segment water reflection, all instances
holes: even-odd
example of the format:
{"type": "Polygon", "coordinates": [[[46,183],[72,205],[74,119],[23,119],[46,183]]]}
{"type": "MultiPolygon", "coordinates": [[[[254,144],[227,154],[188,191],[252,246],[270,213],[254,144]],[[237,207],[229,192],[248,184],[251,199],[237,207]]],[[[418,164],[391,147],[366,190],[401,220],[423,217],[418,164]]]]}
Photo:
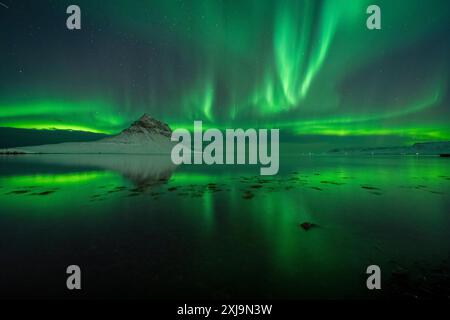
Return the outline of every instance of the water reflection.
{"type": "Polygon", "coordinates": [[[40,164],[52,166],[54,168],[62,167],[71,168],[81,168],[85,170],[103,170],[117,172],[130,181],[138,187],[143,187],[163,183],[169,179],[177,167],[173,164],[169,155],[145,155],[113,154],[109,155],[105,154],[100,155],[86,154],[71,155],[67,154],[52,155],[48,154],[42,154],[40,155],[31,155],[17,156],[10,160],[14,161],[19,164],[29,164],[35,166],[40,164]]]}
{"type": "Polygon", "coordinates": [[[118,291],[111,290],[108,283],[95,282],[96,287],[103,288],[100,297],[115,292],[120,296],[126,292],[132,292],[138,297],[257,297],[360,297],[368,292],[360,276],[370,264],[379,264],[386,274],[399,265],[404,268],[420,259],[429,263],[438,262],[450,252],[448,208],[450,204],[450,168],[446,160],[435,158],[308,158],[302,157],[283,158],[280,174],[273,177],[259,177],[257,168],[241,166],[173,166],[169,157],[132,155],[33,155],[0,158],[0,243],[10,244],[11,250],[4,253],[2,265],[11,268],[2,272],[12,280],[10,287],[15,289],[23,274],[15,269],[18,260],[27,260],[27,265],[42,265],[51,270],[43,280],[46,284],[64,267],[57,264],[76,261],[106,273],[109,279],[126,278],[118,291]],[[319,226],[308,231],[300,227],[305,221],[319,226]]]}

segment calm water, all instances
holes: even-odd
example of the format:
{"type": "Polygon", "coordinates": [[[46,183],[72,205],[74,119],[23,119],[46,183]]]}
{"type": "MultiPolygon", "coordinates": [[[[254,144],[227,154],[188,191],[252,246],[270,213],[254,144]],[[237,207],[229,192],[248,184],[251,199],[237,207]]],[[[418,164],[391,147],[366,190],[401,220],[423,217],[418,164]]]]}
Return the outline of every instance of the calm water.
{"type": "Polygon", "coordinates": [[[274,177],[260,177],[258,167],[226,166],[213,167],[197,166],[173,167],[167,157],[96,155],[28,155],[0,158],[0,251],[0,296],[5,297],[58,297],[67,295],[89,297],[210,298],[313,298],[370,297],[374,295],[365,289],[366,267],[371,264],[380,264],[386,281],[394,268],[409,268],[416,264],[434,265],[448,257],[450,250],[450,163],[448,159],[425,157],[376,157],[372,158],[282,157],[280,173],[274,177]],[[76,294],[65,289],[65,269],[70,263],[82,267],[82,292],[76,294]],[[306,221],[319,225],[306,231],[298,225],[306,221]]]}

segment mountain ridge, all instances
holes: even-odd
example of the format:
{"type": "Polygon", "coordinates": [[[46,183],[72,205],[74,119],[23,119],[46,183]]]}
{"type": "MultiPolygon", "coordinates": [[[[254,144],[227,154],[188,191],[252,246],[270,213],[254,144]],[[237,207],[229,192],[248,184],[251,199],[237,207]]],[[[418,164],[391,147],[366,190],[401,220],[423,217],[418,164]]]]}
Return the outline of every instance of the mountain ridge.
{"type": "Polygon", "coordinates": [[[43,153],[47,154],[51,153],[94,154],[105,153],[112,154],[116,153],[121,154],[125,153],[136,154],[169,154],[174,144],[170,140],[172,131],[168,125],[144,113],[138,120],[133,122],[130,126],[117,135],[106,137],[96,141],[84,142],[70,142],[13,148],[4,149],[0,150],[0,153],[14,154],[33,153],[43,153]]]}
{"type": "Polygon", "coordinates": [[[328,151],[326,154],[332,155],[347,154],[359,155],[357,154],[365,155],[432,155],[436,155],[450,153],[450,141],[439,141],[435,142],[418,142],[408,146],[367,147],[336,148],[328,151]]]}

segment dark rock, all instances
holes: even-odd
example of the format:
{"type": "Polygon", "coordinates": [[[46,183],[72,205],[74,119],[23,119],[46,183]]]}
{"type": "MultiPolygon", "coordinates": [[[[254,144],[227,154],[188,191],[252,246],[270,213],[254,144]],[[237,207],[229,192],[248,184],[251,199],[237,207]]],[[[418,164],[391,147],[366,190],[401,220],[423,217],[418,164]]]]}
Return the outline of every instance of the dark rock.
{"type": "Polygon", "coordinates": [[[14,190],[16,191],[12,191],[7,194],[24,194],[29,192],[31,190],[14,190]]]}
{"type": "Polygon", "coordinates": [[[50,190],[41,192],[37,193],[33,193],[30,195],[37,195],[42,196],[51,194],[55,192],[56,191],[50,190]]]}
{"type": "Polygon", "coordinates": [[[379,188],[371,186],[363,185],[362,184],[361,188],[369,190],[380,190],[379,188]]]}
{"type": "Polygon", "coordinates": [[[248,200],[253,198],[254,196],[254,194],[250,191],[246,191],[242,197],[243,198],[248,200]]]}
{"type": "Polygon", "coordinates": [[[300,224],[299,223],[299,227],[300,227],[306,231],[310,230],[310,229],[318,226],[319,225],[312,223],[308,222],[304,222],[300,224]]]}

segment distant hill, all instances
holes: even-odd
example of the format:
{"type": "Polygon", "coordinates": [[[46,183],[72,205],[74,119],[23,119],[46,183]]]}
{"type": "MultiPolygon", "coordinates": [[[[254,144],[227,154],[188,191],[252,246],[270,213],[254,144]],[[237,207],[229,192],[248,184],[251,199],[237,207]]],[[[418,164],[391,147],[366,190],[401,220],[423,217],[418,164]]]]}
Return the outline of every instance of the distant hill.
{"type": "Polygon", "coordinates": [[[93,141],[108,137],[108,135],[83,131],[63,130],[53,130],[21,129],[4,127],[0,127],[0,148],[8,148],[15,147],[30,146],[68,142],[89,141],[93,141]]]}
{"type": "Polygon", "coordinates": [[[363,147],[345,148],[341,148],[333,149],[327,152],[327,154],[342,155],[346,154],[347,155],[414,155],[418,154],[423,155],[433,155],[446,154],[450,153],[450,141],[445,141],[441,142],[432,142],[416,143],[410,146],[403,146],[381,147],[363,147]]]}

